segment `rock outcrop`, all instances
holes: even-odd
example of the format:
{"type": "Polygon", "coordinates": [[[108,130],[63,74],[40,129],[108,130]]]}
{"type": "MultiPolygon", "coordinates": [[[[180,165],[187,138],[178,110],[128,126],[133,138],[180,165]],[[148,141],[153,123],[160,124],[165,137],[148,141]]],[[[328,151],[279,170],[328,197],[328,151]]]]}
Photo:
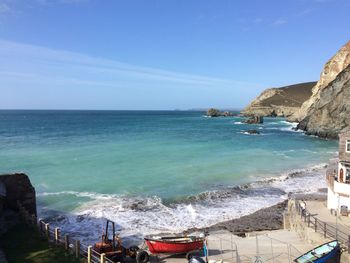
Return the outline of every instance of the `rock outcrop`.
{"type": "Polygon", "coordinates": [[[312,94],[312,89],[316,82],[307,82],[283,87],[279,88],[271,88],[264,91],[245,108],[241,113],[246,116],[252,116],[250,115],[261,116],[279,116],[286,117],[290,116],[299,110],[301,106],[305,101],[309,99],[312,94]]]}
{"type": "Polygon", "coordinates": [[[243,123],[250,124],[262,124],[263,122],[263,116],[252,116],[247,119],[243,121],[245,122],[243,123]]]}
{"type": "Polygon", "coordinates": [[[219,117],[221,116],[226,117],[235,116],[234,114],[228,111],[222,112],[220,110],[213,108],[211,108],[207,110],[206,116],[211,117],[219,117]]]}
{"type": "Polygon", "coordinates": [[[219,110],[214,108],[210,108],[209,110],[208,108],[206,115],[210,117],[219,117],[221,115],[219,110]]]}
{"type": "Polygon", "coordinates": [[[322,91],[324,89],[337,77],[339,73],[343,71],[350,63],[350,40],[326,63],[322,72],[319,80],[312,90],[312,96],[306,101],[303,104],[299,110],[288,118],[289,121],[301,121],[305,122],[315,104],[320,98],[321,93],[325,95],[322,91]]]}
{"type": "Polygon", "coordinates": [[[317,96],[313,101],[311,105],[307,110],[306,115],[298,125],[297,128],[306,131],[307,134],[321,136],[319,137],[333,138],[337,138],[339,133],[350,128],[350,64],[344,70],[339,73],[335,79],[323,88],[318,91],[317,96]]]}
{"type": "Polygon", "coordinates": [[[4,204],[5,208],[10,208],[17,211],[17,201],[21,202],[24,207],[26,208],[29,213],[37,215],[36,206],[36,199],[35,190],[30,181],[27,175],[23,173],[17,173],[13,174],[0,175],[0,182],[2,182],[6,189],[6,195],[4,204]]]}

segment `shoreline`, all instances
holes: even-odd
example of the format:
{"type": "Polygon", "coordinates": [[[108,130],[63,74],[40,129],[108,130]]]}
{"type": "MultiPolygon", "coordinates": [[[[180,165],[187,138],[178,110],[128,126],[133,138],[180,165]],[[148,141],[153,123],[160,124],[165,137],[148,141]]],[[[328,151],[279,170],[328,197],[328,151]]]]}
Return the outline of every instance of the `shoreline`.
{"type": "MultiPolygon", "coordinates": [[[[207,215],[203,212],[198,216],[213,216],[212,212],[229,212],[232,207],[227,207],[227,211],[220,201],[224,201],[228,194],[241,205],[250,204],[258,208],[250,213],[239,215],[235,218],[227,214],[232,219],[220,220],[206,226],[200,226],[201,222],[197,220],[197,226],[189,227],[185,227],[181,229],[165,229],[158,231],[149,231],[142,222],[139,226],[135,226],[132,228],[122,224],[123,218],[110,218],[106,215],[99,218],[88,212],[84,212],[79,214],[59,214],[53,215],[50,220],[53,225],[57,224],[63,230],[70,232],[82,239],[83,242],[90,243],[96,239],[92,236],[98,236],[102,225],[104,225],[104,218],[110,219],[116,222],[119,227],[121,235],[128,239],[127,243],[139,242],[144,236],[177,234],[202,231],[207,231],[214,232],[220,230],[227,230],[238,236],[244,236],[249,232],[277,230],[283,228],[283,213],[285,210],[288,198],[292,196],[299,196],[304,192],[311,192],[303,197],[312,200],[319,200],[326,197],[322,188],[325,187],[325,171],[333,164],[334,160],[333,158],[326,163],[292,171],[273,178],[267,178],[261,181],[243,185],[237,188],[232,188],[233,192],[224,192],[224,199],[219,198],[215,195],[206,197],[213,202],[215,199],[220,202],[217,205],[211,204],[217,210],[207,210],[207,215]],[[307,188],[307,183],[315,179],[319,182],[324,182],[317,188],[312,184],[312,190],[307,188]],[[84,226],[88,224],[94,231],[88,233],[84,230],[84,226]],[[269,195],[263,197],[267,191],[272,194],[272,201],[269,195]],[[265,197],[267,206],[263,205],[265,197]],[[283,194],[281,189],[286,190],[283,194]],[[259,199],[251,198],[255,196],[259,199]]],[[[157,208],[153,206],[149,211],[139,203],[127,207],[134,209],[123,212],[128,214],[137,213],[152,213],[153,209],[160,209],[158,206],[164,207],[162,203],[157,203],[157,208]]],[[[113,197],[107,201],[108,196],[103,196],[104,203],[116,203],[119,199],[113,197]]],[[[195,207],[193,203],[181,203],[180,206],[187,209],[188,206],[195,207]]],[[[177,206],[166,208],[175,213],[180,213],[176,209],[179,204],[177,206]]],[[[101,210],[108,212],[111,208],[106,204],[107,210],[101,210]]],[[[236,210],[237,213],[243,212],[236,210]]],[[[199,199],[199,203],[203,200],[199,199]]]]}
{"type": "Polygon", "coordinates": [[[307,200],[312,201],[324,201],[327,199],[327,195],[323,193],[325,189],[323,188],[316,193],[304,194],[293,194],[283,201],[271,206],[264,208],[262,208],[257,211],[247,215],[242,216],[238,218],[217,223],[211,226],[205,228],[191,229],[187,230],[190,232],[199,231],[204,231],[213,232],[222,230],[226,230],[238,236],[245,237],[247,233],[254,232],[265,231],[269,231],[283,229],[283,214],[286,210],[289,199],[295,197],[299,199],[307,200]]]}

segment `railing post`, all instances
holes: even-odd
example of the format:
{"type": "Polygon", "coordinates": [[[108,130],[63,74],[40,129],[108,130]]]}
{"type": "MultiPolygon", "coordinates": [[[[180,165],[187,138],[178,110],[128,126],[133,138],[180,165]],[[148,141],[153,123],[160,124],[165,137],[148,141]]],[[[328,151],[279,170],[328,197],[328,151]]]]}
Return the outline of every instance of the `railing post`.
{"type": "Polygon", "coordinates": [[[42,235],[43,232],[43,222],[41,218],[39,221],[39,228],[42,235]]]}
{"type": "Polygon", "coordinates": [[[69,250],[69,236],[67,233],[65,236],[65,249],[68,250],[69,250]]]}
{"type": "Polygon", "coordinates": [[[348,252],[350,255],[350,234],[348,237],[348,252]]]}
{"type": "Polygon", "coordinates": [[[291,245],[287,244],[288,258],[288,262],[291,263],[291,253],[290,246],[291,245]]]}
{"type": "Polygon", "coordinates": [[[80,241],[78,240],[76,240],[75,245],[75,250],[76,258],[79,258],[80,256],[80,241]]]}
{"type": "Polygon", "coordinates": [[[308,215],[308,227],[310,227],[310,212],[308,215]]]}
{"type": "Polygon", "coordinates": [[[58,245],[60,238],[60,230],[57,226],[55,229],[55,240],[58,245]]]}
{"type": "Polygon", "coordinates": [[[92,246],[88,246],[88,248],[87,253],[88,251],[87,259],[87,263],[91,263],[92,253],[92,246]]]}
{"type": "Polygon", "coordinates": [[[296,207],[297,205],[297,210],[299,216],[300,214],[300,212],[301,208],[299,202],[297,202],[296,207]]]}
{"type": "Polygon", "coordinates": [[[272,259],[272,263],[276,262],[274,260],[273,246],[273,243],[271,238],[270,240],[271,250],[272,259]]]}
{"type": "Polygon", "coordinates": [[[317,218],[315,216],[315,232],[317,232],[317,218]]]}
{"type": "Polygon", "coordinates": [[[102,253],[100,256],[100,263],[105,263],[105,253],[102,253]]]}
{"type": "Polygon", "coordinates": [[[48,239],[49,241],[50,239],[50,233],[49,229],[50,231],[50,227],[49,223],[46,223],[45,226],[45,232],[46,236],[48,239]]]}
{"type": "Polygon", "coordinates": [[[326,238],[326,234],[327,230],[326,226],[326,222],[324,222],[324,238],[326,238]]]}

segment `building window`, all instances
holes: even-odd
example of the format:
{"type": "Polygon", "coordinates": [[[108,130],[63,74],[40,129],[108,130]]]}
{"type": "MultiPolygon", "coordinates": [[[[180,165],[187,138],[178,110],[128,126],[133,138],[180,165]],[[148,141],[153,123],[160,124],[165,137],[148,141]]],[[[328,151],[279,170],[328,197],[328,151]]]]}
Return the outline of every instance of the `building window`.
{"type": "Polygon", "coordinates": [[[347,140],[346,143],[346,152],[350,152],[350,140],[347,140]]]}
{"type": "Polygon", "coordinates": [[[350,170],[348,167],[346,170],[346,175],[345,182],[348,184],[350,184],[350,170]]]}

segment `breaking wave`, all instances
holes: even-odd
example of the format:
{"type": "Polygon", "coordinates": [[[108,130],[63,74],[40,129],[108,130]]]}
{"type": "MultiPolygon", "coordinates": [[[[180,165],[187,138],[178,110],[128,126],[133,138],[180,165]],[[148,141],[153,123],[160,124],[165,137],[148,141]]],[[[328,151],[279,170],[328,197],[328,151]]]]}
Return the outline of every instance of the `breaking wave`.
{"type": "Polygon", "coordinates": [[[39,215],[47,220],[53,225],[59,226],[64,232],[68,232],[79,238],[86,244],[90,244],[98,240],[105,223],[105,218],[116,222],[121,235],[131,242],[139,241],[145,235],[169,232],[173,233],[180,232],[193,227],[204,227],[252,213],[262,208],[270,206],[286,199],[289,193],[317,192],[321,188],[326,187],[324,176],[327,164],[321,164],[307,168],[290,171],[275,177],[265,178],[255,178],[255,182],[236,186],[218,186],[216,190],[203,192],[196,195],[191,195],[175,200],[163,200],[157,196],[147,197],[135,197],[113,194],[105,194],[90,192],[80,192],[70,191],[37,193],[38,199],[44,199],[51,196],[60,196],[64,198],[84,198],[80,205],[71,213],[67,214],[57,213],[43,206],[39,206],[39,215]]]}

